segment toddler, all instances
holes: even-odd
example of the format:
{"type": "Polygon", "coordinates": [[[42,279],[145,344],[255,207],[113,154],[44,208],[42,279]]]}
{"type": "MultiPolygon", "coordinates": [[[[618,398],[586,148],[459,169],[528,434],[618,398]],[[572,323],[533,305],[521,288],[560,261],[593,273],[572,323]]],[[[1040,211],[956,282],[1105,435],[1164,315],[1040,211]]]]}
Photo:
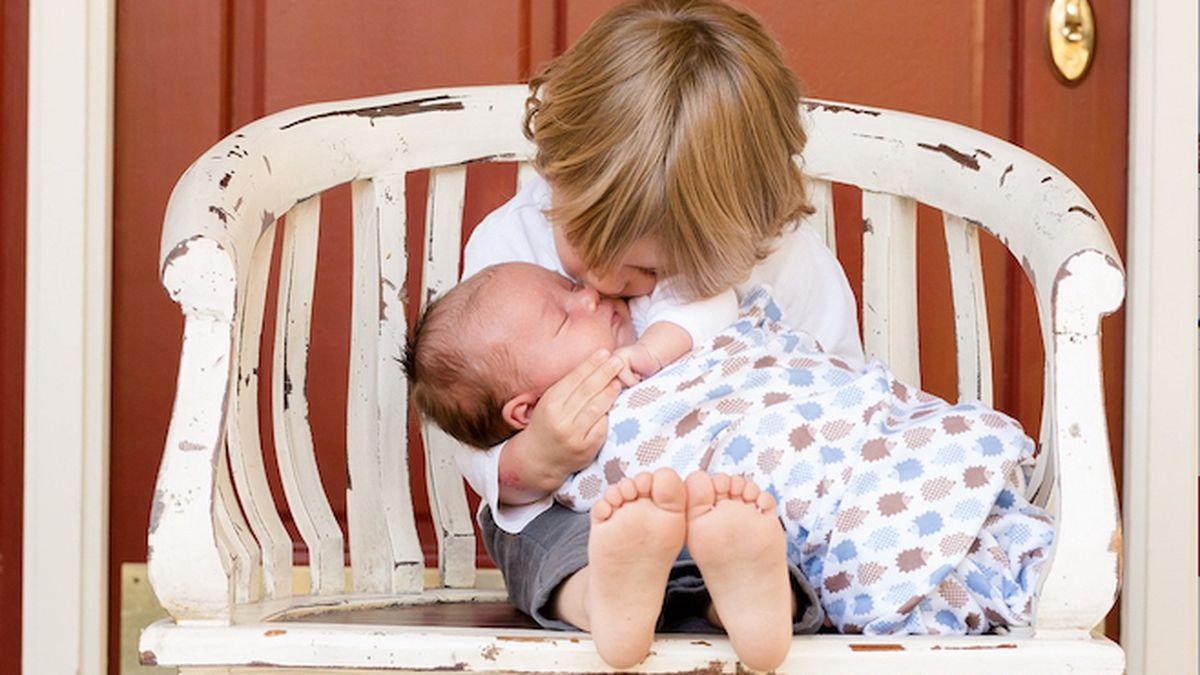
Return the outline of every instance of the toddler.
{"type": "MultiPolygon", "coordinates": [[[[683,538],[683,524],[674,515],[682,485],[634,493],[603,529],[611,541],[604,560],[589,557],[589,517],[558,506],[550,496],[569,475],[591,464],[608,432],[608,410],[622,387],[710,337],[736,313],[737,297],[758,283],[772,284],[787,322],[815,336],[825,349],[855,364],[862,359],[853,298],[839,264],[811,229],[791,225],[810,211],[798,159],[807,140],[798,115],[799,88],[774,42],[754,17],[715,0],[643,0],[623,4],[602,15],[571,47],[531,81],[525,126],[538,151],[533,163],[540,175],[475,229],[464,250],[463,281],[492,264],[520,260],[566,275],[572,282],[607,297],[645,297],[650,308],[638,342],[585,361],[548,386],[535,407],[514,403],[512,417],[528,416],[528,424],[502,444],[505,429],[479,428],[476,442],[492,443],[486,451],[463,449],[457,453],[458,468],[482,500],[478,518],[486,546],[503,573],[512,602],[544,627],[591,629],[602,656],[613,666],[631,666],[648,654],[652,629],[712,630],[689,622],[708,601],[708,589],[689,556],[676,546],[637,547],[638,536],[661,542],[683,538]]],[[[413,400],[424,410],[452,409],[460,399],[498,403],[475,371],[490,368],[502,354],[487,354],[481,362],[430,362],[411,371],[413,400]]],[[[781,661],[790,641],[730,632],[734,648],[746,664],[766,671],[781,661]]],[[[815,630],[821,619],[819,609],[799,591],[796,632],[815,630]]],[[[787,609],[785,579],[747,604],[787,609]]],[[[792,588],[802,588],[804,578],[793,569],[792,588]]]]}

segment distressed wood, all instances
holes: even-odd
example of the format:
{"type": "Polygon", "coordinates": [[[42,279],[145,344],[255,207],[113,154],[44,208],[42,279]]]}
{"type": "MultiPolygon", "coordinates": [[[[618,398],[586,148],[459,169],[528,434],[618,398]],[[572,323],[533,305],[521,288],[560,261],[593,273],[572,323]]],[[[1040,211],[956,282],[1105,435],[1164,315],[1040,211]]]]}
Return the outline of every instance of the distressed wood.
{"type": "Polygon", "coordinates": [[[286,216],[282,243],[272,381],[273,422],[276,457],[283,487],[293,519],[308,549],[313,594],[340,593],[343,589],[342,571],[344,563],[342,533],[321,482],[308,421],[307,386],[307,363],[320,213],[320,197],[313,197],[296,205],[286,216]]]}
{"type": "Polygon", "coordinates": [[[517,179],[517,189],[520,190],[532,180],[538,176],[537,171],[530,162],[522,162],[518,164],[517,179]]]}
{"type": "Polygon", "coordinates": [[[837,253],[836,228],[832,190],[832,185],[829,181],[817,180],[809,180],[806,185],[809,199],[815,209],[814,213],[807,218],[807,222],[815,229],[831,252],[837,253]]]}
{"type": "MultiPolygon", "coordinates": [[[[450,587],[469,587],[474,585],[476,547],[472,520],[467,505],[463,482],[454,458],[460,443],[434,425],[423,423],[422,429],[426,450],[426,478],[431,501],[431,510],[438,539],[439,567],[442,585],[450,587]]],[[[455,285],[458,279],[461,244],[461,224],[464,205],[466,169],[463,165],[432,170],[428,198],[423,281],[422,308],[455,285]]]]}
{"type": "Polygon", "coordinates": [[[423,557],[418,540],[409,481],[407,423],[407,384],[401,363],[406,325],[405,187],[403,173],[353,183],[354,251],[354,302],[352,312],[350,392],[347,423],[347,458],[350,481],[347,490],[353,587],[356,592],[417,593],[422,589],[423,557]]]}
{"type": "MultiPolygon", "coordinates": [[[[234,639],[221,649],[236,663],[249,663],[253,657],[262,671],[247,670],[234,672],[279,672],[265,667],[299,668],[319,662],[329,668],[356,668],[357,663],[383,671],[400,668],[430,672],[537,673],[584,672],[613,672],[599,657],[587,634],[514,629],[485,631],[376,626],[369,635],[350,626],[323,624],[302,632],[270,623],[239,626],[227,631],[199,626],[173,632],[162,621],[150,627],[140,649],[144,656],[180,652],[180,643],[215,646],[224,634],[234,639]]],[[[1040,673],[1122,673],[1123,661],[1119,646],[1103,639],[1062,637],[1034,639],[1026,635],[963,637],[877,637],[818,635],[795,638],[789,657],[776,672],[853,674],[878,672],[915,674],[964,672],[1003,675],[1030,669],[1040,673]]],[[[728,641],[706,635],[660,635],[650,656],[636,667],[638,673],[743,673],[728,641]]],[[[191,652],[181,665],[199,667],[213,663],[212,650],[191,652]]]]}
{"type": "Polygon", "coordinates": [[[950,214],[943,214],[944,231],[948,253],[955,327],[958,392],[960,401],[975,400],[990,406],[993,400],[992,366],[990,341],[978,229],[961,218],[950,214]]]}
{"type": "MultiPolygon", "coordinates": [[[[603,670],[588,639],[565,633],[301,623],[301,614],[392,603],[493,602],[504,597],[474,571],[471,526],[450,445],[426,428],[429,495],[439,534],[439,571],[423,591],[417,542],[406,485],[405,384],[394,361],[405,321],[403,179],[406,170],[432,168],[422,303],[448,288],[457,278],[464,164],[474,161],[529,161],[533,150],[519,131],[526,89],[513,86],[426,91],[301,107],[256,121],[215,145],[180,179],[168,207],[162,243],[163,284],[185,315],[179,384],[157,485],[149,536],[149,574],[156,594],[173,618],[144,631],[140,648],[155,662],[193,669],[247,673],[278,668],[542,672],[603,670]],[[240,383],[258,355],[250,346],[263,312],[253,304],[263,282],[254,271],[276,216],[320,191],[354,180],[355,273],[348,439],[350,535],[354,593],[329,592],[341,579],[294,598],[273,591],[252,603],[237,547],[245,548],[232,507],[240,503],[256,539],[270,530],[269,502],[251,495],[257,440],[250,418],[254,379],[240,383]],[[220,483],[222,432],[227,430],[238,503],[220,483]]],[[[978,261],[978,228],[983,228],[1009,248],[1033,283],[1046,360],[1044,427],[1039,465],[1044,495],[1058,516],[1055,550],[1035,609],[1034,628],[1009,635],[968,638],[817,636],[797,638],[783,671],[996,672],[1121,672],[1124,658],[1118,645],[1088,633],[1110,608],[1119,578],[1120,534],[1100,379],[1099,318],[1119,307],[1125,279],[1112,240],[1088,198],[1056,169],[1017,147],[958,125],[890,111],[813,101],[805,104],[811,134],[804,167],[815,178],[816,227],[833,243],[827,186],[834,181],[860,187],[871,231],[864,234],[864,320],[868,353],[886,357],[901,378],[916,384],[915,201],[943,211],[954,286],[961,396],[987,399],[990,359],[978,261]]],[[[641,669],[647,672],[737,672],[725,639],[659,638],[641,669]]],[[[284,268],[303,280],[277,357],[307,340],[306,270],[315,232],[315,200],[297,211],[313,214],[308,243],[288,244],[284,268]]],[[[297,374],[291,395],[304,397],[302,354],[291,354],[277,370],[297,374]]],[[[283,569],[263,543],[263,580],[283,569]]],[[[532,176],[522,163],[518,180],[532,176]]]]}
{"type": "Polygon", "coordinates": [[[863,345],[866,358],[879,358],[888,364],[899,380],[916,387],[920,386],[919,354],[917,325],[916,252],[916,203],[913,199],[864,190],[862,197],[863,231],[863,345]]]}
{"type": "Polygon", "coordinates": [[[260,598],[262,581],[261,572],[261,551],[250,531],[249,526],[239,506],[229,471],[226,451],[221,453],[217,474],[217,499],[214,509],[214,517],[217,527],[219,540],[233,570],[234,601],[238,603],[252,602],[260,598]]]}
{"type": "Polygon", "coordinates": [[[261,446],[258,397],[260,354],[260,339],[264,316],[267,282],[275,239],[275,224],[270,224],[255,247],[247,280],[239,289],[238,301],[239,325],[235,335],[234,351],[238,356],[229,396],[229,413],[226,436],[228,459],[240,502],[251,530],[260,547],[263,592],[266,597],[285,597],[291,594],[292,541],[283,524],[267,481],[261,446]]]}

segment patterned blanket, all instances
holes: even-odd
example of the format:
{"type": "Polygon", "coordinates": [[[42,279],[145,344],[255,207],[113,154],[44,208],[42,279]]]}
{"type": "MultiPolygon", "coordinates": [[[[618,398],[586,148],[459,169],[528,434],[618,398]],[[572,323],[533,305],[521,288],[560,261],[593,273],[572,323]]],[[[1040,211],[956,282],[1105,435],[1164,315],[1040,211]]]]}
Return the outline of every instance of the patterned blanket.
{"type": "Polygon", "coordinates": [[[592,466],[572,476],[556,494],[560,502],[579,511],[588,511],[610,484],[641,472],[669,466],[684,476],[696,469],[748,476],[776,498],[788,537],[788,556],[810,579],[835,627],[847,633],[982,633],[996,626],[1028,625],[1040,567],[1049,552],[1053,534],[1053,518],[1023,498],[1034,445],[1013,419],[975,402],[951,404],[899,382],[881,362],[873,361],[859,370],[823,353],[813,338],[778,324],[779,311],[761,287],[745,298],[737,322],[655,376],[625,391],[610,413],[609,437],[592,466]]]}

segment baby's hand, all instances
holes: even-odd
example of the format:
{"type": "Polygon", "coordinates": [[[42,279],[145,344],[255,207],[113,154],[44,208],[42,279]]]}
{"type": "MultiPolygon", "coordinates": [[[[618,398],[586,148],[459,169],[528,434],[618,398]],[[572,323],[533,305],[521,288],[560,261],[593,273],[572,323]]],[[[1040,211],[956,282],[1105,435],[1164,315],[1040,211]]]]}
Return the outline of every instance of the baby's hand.
{"type": "Polygon", "coordinates": [[[657,373],[661,368],[661,363],[651,352],[648,347],[640,342],[616,349],[613,354],[621,359],[624,364],[617,377],[625,387],[631,387],[645,378],[657,373]]]}

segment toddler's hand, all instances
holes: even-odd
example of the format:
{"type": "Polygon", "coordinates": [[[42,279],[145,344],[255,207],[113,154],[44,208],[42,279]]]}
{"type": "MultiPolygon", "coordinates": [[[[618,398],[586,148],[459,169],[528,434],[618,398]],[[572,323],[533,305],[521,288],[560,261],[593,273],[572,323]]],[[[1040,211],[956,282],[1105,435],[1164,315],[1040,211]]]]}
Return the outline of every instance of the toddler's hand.
{"type": "Polygon", "coordinates": [[[608,413],[621,389],[619,382],[615,379],[624,362],[602,350],[594,355],[545,391],[533,412],[529,425],[520,435],[529,435],[529,458],[546,473],[548,481],[558,486],[570,473],[583,469],[593,461],[607,435],[608,413]]]}

